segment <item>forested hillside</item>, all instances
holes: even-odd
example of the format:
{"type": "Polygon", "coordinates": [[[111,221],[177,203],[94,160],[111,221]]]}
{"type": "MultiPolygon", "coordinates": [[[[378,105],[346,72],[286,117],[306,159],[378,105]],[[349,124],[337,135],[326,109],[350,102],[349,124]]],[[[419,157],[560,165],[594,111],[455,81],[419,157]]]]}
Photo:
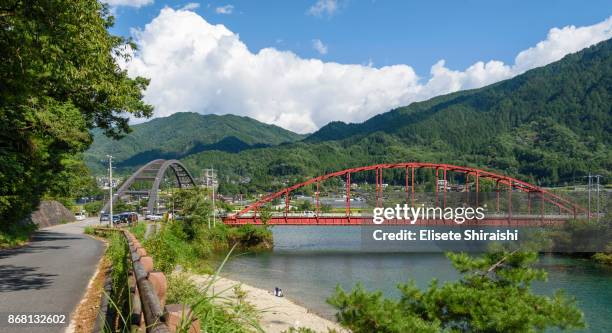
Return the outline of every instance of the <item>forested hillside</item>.
{"type": "Polygon", "coordinates": [[[480,151],[481,147],[499,134],[531,122],[549,119],[571,130],[581,137],[592,137],[609,145],[611,139],[609,135],[612,126],[610,116],[610,90],[612,86],[611,63],[612,41],[607,41],[581,52],[569,55],[560,61],[528,72],[513,79],[504,81],[484,88],[456,93],[431,99],[376,116],[360,124],[331,123],[310,136],[306,141],[313,142],[334,139],[341,139],[356,135],[364,135],[377,131],[382,131],[425,144],[436,139],[441,139],[463,150],[480,151]],[[466,133],[478,133],[478,136],[466,135],[466,133]]]}
{"type": "MultiPolygon", "coordinates": [[[[435,161],[471,165],[496,170],[544,185],[562,184],[580,179],[590,171],[610,176],[612,168],[612,154],[610,150],[612,123],[612,41],[608,40],[544,67],[533,70],[509,80],[479,89],[455,93],[412,104],[377,116],[361,124],[330,123],[301,142],[271,148],[248,150],[237,153],[210,151],[185,157],[187,165],[194,168],[215,164],[230,182],[240,175],[252,177],[253,181],[245,187],[267,188],[281,180],[295,181],[300,178],[346,167],[385,162],[412,161],[435,161]]],[[[236,185],[230,185],[231,190],[239,190],[236,185]]]]}
{"type": "Polygon", "coordinates": [[[108,154],[112,154],[116,160],[118,168],[130,170],[153,159],[160,158],[180,158],[207,150],[214,150],[235,153],[248,149],[259,148],[299,140],[304,137],[276,126],[261,123],[251,118],[232,115],[203,115],[195,113],[177,113],[168,117],[154,119],[148,122],[132,126],[132,132],[119,140],[114,140],[104,135],[102,131],[94,130],[94,142],[86,154],[86,160],[91,168],[99,171],[105,168],[104,158],[108,154]]]}

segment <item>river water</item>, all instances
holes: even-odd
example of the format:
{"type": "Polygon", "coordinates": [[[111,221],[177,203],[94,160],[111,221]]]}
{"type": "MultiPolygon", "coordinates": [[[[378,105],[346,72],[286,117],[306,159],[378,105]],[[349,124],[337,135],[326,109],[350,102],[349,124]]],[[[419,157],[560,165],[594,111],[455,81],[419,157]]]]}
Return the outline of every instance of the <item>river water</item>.
{"type": "MultiPolygon", "coordinates": [[[[395,285],[413,279],[420,288],[426,288],[431,279],[436,278],[441,282],[454,280],[459,277],[443,253],[364,253],[360,245],[361,237],[360,227],[324,226],[283,226],[273,228],[275,245],[274,252],[254,254],[241,254],[232,259],[223,270],[223,275],[263,289],[271,290],[276,286],[281,287],[287,297],[330,319],[334,316],[334,309],[326,303],[326,298],[331,296],[337,284],[348,290],[360,281],[368,290],[381,290],[386,295],[396,298],[399,294],[395,285]]],[[[612,332],[612,268],[596,264],[590,261],[547,255],[541,257],[538,266],[548,271],[548,282],[535,283],[533,288],[536,293],[551,294],[558,288],[564,289],[567,295],[575,297],[579,306],[584,313],[589,327],[584,332],[612,332]]]]}

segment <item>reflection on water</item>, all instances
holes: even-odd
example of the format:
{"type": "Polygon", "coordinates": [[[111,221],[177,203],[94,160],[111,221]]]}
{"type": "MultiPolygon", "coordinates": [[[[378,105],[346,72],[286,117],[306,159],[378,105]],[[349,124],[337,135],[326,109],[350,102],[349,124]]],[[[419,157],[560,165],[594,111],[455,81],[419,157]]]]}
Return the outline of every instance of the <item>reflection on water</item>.
{"type": "MultiPolygon", "coordinates": [[[[224,269],[224,275],[264,289],[271,290],[277,286],[283,289],[286,296],[329,318],[333,318],[334,310],[324,302],[333,292],[336,284],[348,289],[360,282],[369,290],[380,290],[390,297],[398,297],[397,284],[413,279],[420,288],[425,288],[433,277],[443,282],[457,279],[458,275],[442,253],[361,253],[360,244],[361,235],[359,227],[336,227],[332,226],[318,227],[274,227],[275,249],[273,253],[249,254],[240,255],[228,263],[224,269]]],[[[589,261],[555,256],[543,256],[540,261],[540,266],[548,272],[548,283],[535,283],[534,290],[539,293],[552,294],[555,289],[564,288],[567,294],[576,297],[579,306],[585,313],[589,327],[588,332],[612,332],[612,324],[610,317],[612,306],[612,269],[596,265],[589,261]]]]}

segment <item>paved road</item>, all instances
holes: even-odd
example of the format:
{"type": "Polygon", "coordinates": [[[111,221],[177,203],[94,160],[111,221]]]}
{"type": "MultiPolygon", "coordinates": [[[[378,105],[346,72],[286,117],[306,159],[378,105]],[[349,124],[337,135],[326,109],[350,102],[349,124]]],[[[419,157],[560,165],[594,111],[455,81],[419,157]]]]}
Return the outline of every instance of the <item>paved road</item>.
{"type": "MultiPolygon", "coordinates": [[[[104,251],[104,247],[102,243],[83,234],[83,230],[86,225],[98,223],[96,219],[89,219],[84,221],[51,227],[37,231],[29,245],[22,248],[9,250],[0,250],[0,318],[7,313],[22,312],[60,312],[71,313],[83,297],[88,284],[104,251]]],[[[68,317],[64,326],[9,328],[6,323],[0,323],[0,332],[64,332],[70,322],[68,317]]]]}

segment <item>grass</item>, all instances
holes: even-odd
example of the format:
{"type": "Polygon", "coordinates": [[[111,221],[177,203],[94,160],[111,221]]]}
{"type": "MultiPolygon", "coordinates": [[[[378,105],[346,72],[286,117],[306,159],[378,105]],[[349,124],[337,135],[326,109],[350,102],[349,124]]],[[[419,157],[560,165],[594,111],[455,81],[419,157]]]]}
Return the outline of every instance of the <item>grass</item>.
{"type": "MultiPolygon", "coordinates": [[[[246,294],[240,290],[235,290],[236,298],[231,300],[211,292],[212,286],[232,252],[238,245],[231,247],[216,270],[206,269],[214,272],[211,278],[206,285],[199,287],[184,273],[173,272],[177,264],[181,263],[193,267],[205,260],[202,254],[211,255],[210,249],[202,250],[197,240],[203,240],[203,237],[222,239],[226,242],[238,236],[237,231],[229,231],[221,228],[206,232],[206,236],[199,234],[197,238],[189,240],[180,223],[168,223],[153,237],[143,242],[147,251],[153,258],[155,269],[164,272],[168,279],[167,304],[184,304],[191,309],[192,316],[184,318],[176,332],[187,332],[192,320],[199,319],[201,332],[216,333],[243,332],[263,332],[258,323],[259,312],[251,305],[245,301],[246,294]]],[[[113,290],[110,296],[111,306],[118,314],[118,326],[112,329],[107,326],[106,331],[128,332],[131,309],[127,279],[129,266],[127,242],[121,233],[106,232],[100,234],[110,240],[106,255],[113,265],[112,276],[113,290]]],[[[144,222],[133,226],[130,230],[142,239],[146,227],[144,222]]],[[[245,230],[248,239],[261,236],[259,231],[245,230]]],[[[95,234],[97,229],[88,227],[84,233],[95,234]]],[[[209,260],[208,265],[213,265],[209,260]]],[[[218,243],[219,248],[223,247],[218,243]]]]}
{"type": "Polygon", "coordinates": [[[84,233],[90,235],[95,235],[95,228],[91,226],[86,226],[84,229],[84,233]]]}
{"type": "Polygon", "coordinates": [[[112,268],[111,273],[112,285],[110,294],[103,290],[103,294],[109,299],[109,307],[108,311],[114,311],[116,315],[115,319],[112,323],[106,322],[103,328],[103,332],[130,332],[131,324],[129,321],[131,316],[131,310],[130,293],[128,283],[128,279],[130,267],[129,254],[129,248],[123,233],[97,229],[88,225],[84,230],[84,234],[94,235],[106,238],[108,241],[108,246],[105,253],[105,257],[109,261],[112,268]]]}
{"type": "Polygon", "coordinates": [[[139,223],[131,227],[130,231],[141,240],[146,250],[153,258],[155,269],[170,274],[177,265],[194,272],[210,274],[215,271],[215,267],[223,258],[222,253],[226,253],[235,244],[238,249],[251,251],[269,249],[272,245],[272,233],[267,227],[249,225],[236,228],[218,224],[210,229],[204,224],[188,224],[181,221],[164,222],[160,231],[148,239],[144,240],[145,223],[139,223]]]}
{"type": "Polygon", "coordinates": [[[144,235],[145,223],[134,224],[130,229],[142,242],[148,254],[153,257],[154,268],[165,273],[168,278],[167,304],[185,304],[191,309],[192,317],[183,318],[181,328],[176,332],[187,332],[192,320],[199,319],[201,331],[213,333],[240,332],[263,332],[258,323],[258,311],[244,300],[246,295],[240,290],[234,290],[235,298],[231,300],[211,292],[211,288],[230,255],[236,249],[259,249],[269,247],[272,242],[272,234],[268,228],[248,226],[233,229],[220,223],[209,229],[207,223],[187,223],[183,221],[162,222],[161,230],[145,240],[144,235]],[[189,272],[211,274],[211,279],[203,286],[199,287],[184,273],[174,272],[178,264],[189,272]],[[220,260],[220,253],[226,253],[220,260]]]}
{"type": "Polygon", "coordinates": [[[219,295],[226,291],[224,290],[219,293],[212,293],[212,287],[217,280],[220,272],[230,256],[234,248],[232,248],[217,269],[204,286],[199,287],[184,273],[175,274],[170,276],[167,300],[169,303],[184,304],[188,306],[191,311],[190,315],[182,318],[176,332],[188,332],[192,322],[197,319],[200,324],[201,332],[218,333],[241,332],[264,332],[258,323],[259,313],[252,305],[245,301],[246,293],[234,286],[235,301],[219,295]]]}
{"type": "Polygon", "coordinates": [[[108,235],[109,244],[106,253],[107,258],[111,261],[112,269],[111,275],[112,279],[112,290],[110,295],[106,295],[110,298],[111,305],[116,312],[119,318],[119,331],[129,331],[130,326],[129,319],[131,312],[128,281],[129,265],[128,257],[129,251],[127,242],[123,234],[119,232],[114,232],[108,235]]]}
{"type": "Polygon", "coordinates": [[[5,228],[0,228],[0,249],[5,248],[12,248],[21,246],[26,244],[29,240],[31,236],[37,229],[37,225],[31,223],[26,224],[20,224],[10,225],[5,228]]]}

